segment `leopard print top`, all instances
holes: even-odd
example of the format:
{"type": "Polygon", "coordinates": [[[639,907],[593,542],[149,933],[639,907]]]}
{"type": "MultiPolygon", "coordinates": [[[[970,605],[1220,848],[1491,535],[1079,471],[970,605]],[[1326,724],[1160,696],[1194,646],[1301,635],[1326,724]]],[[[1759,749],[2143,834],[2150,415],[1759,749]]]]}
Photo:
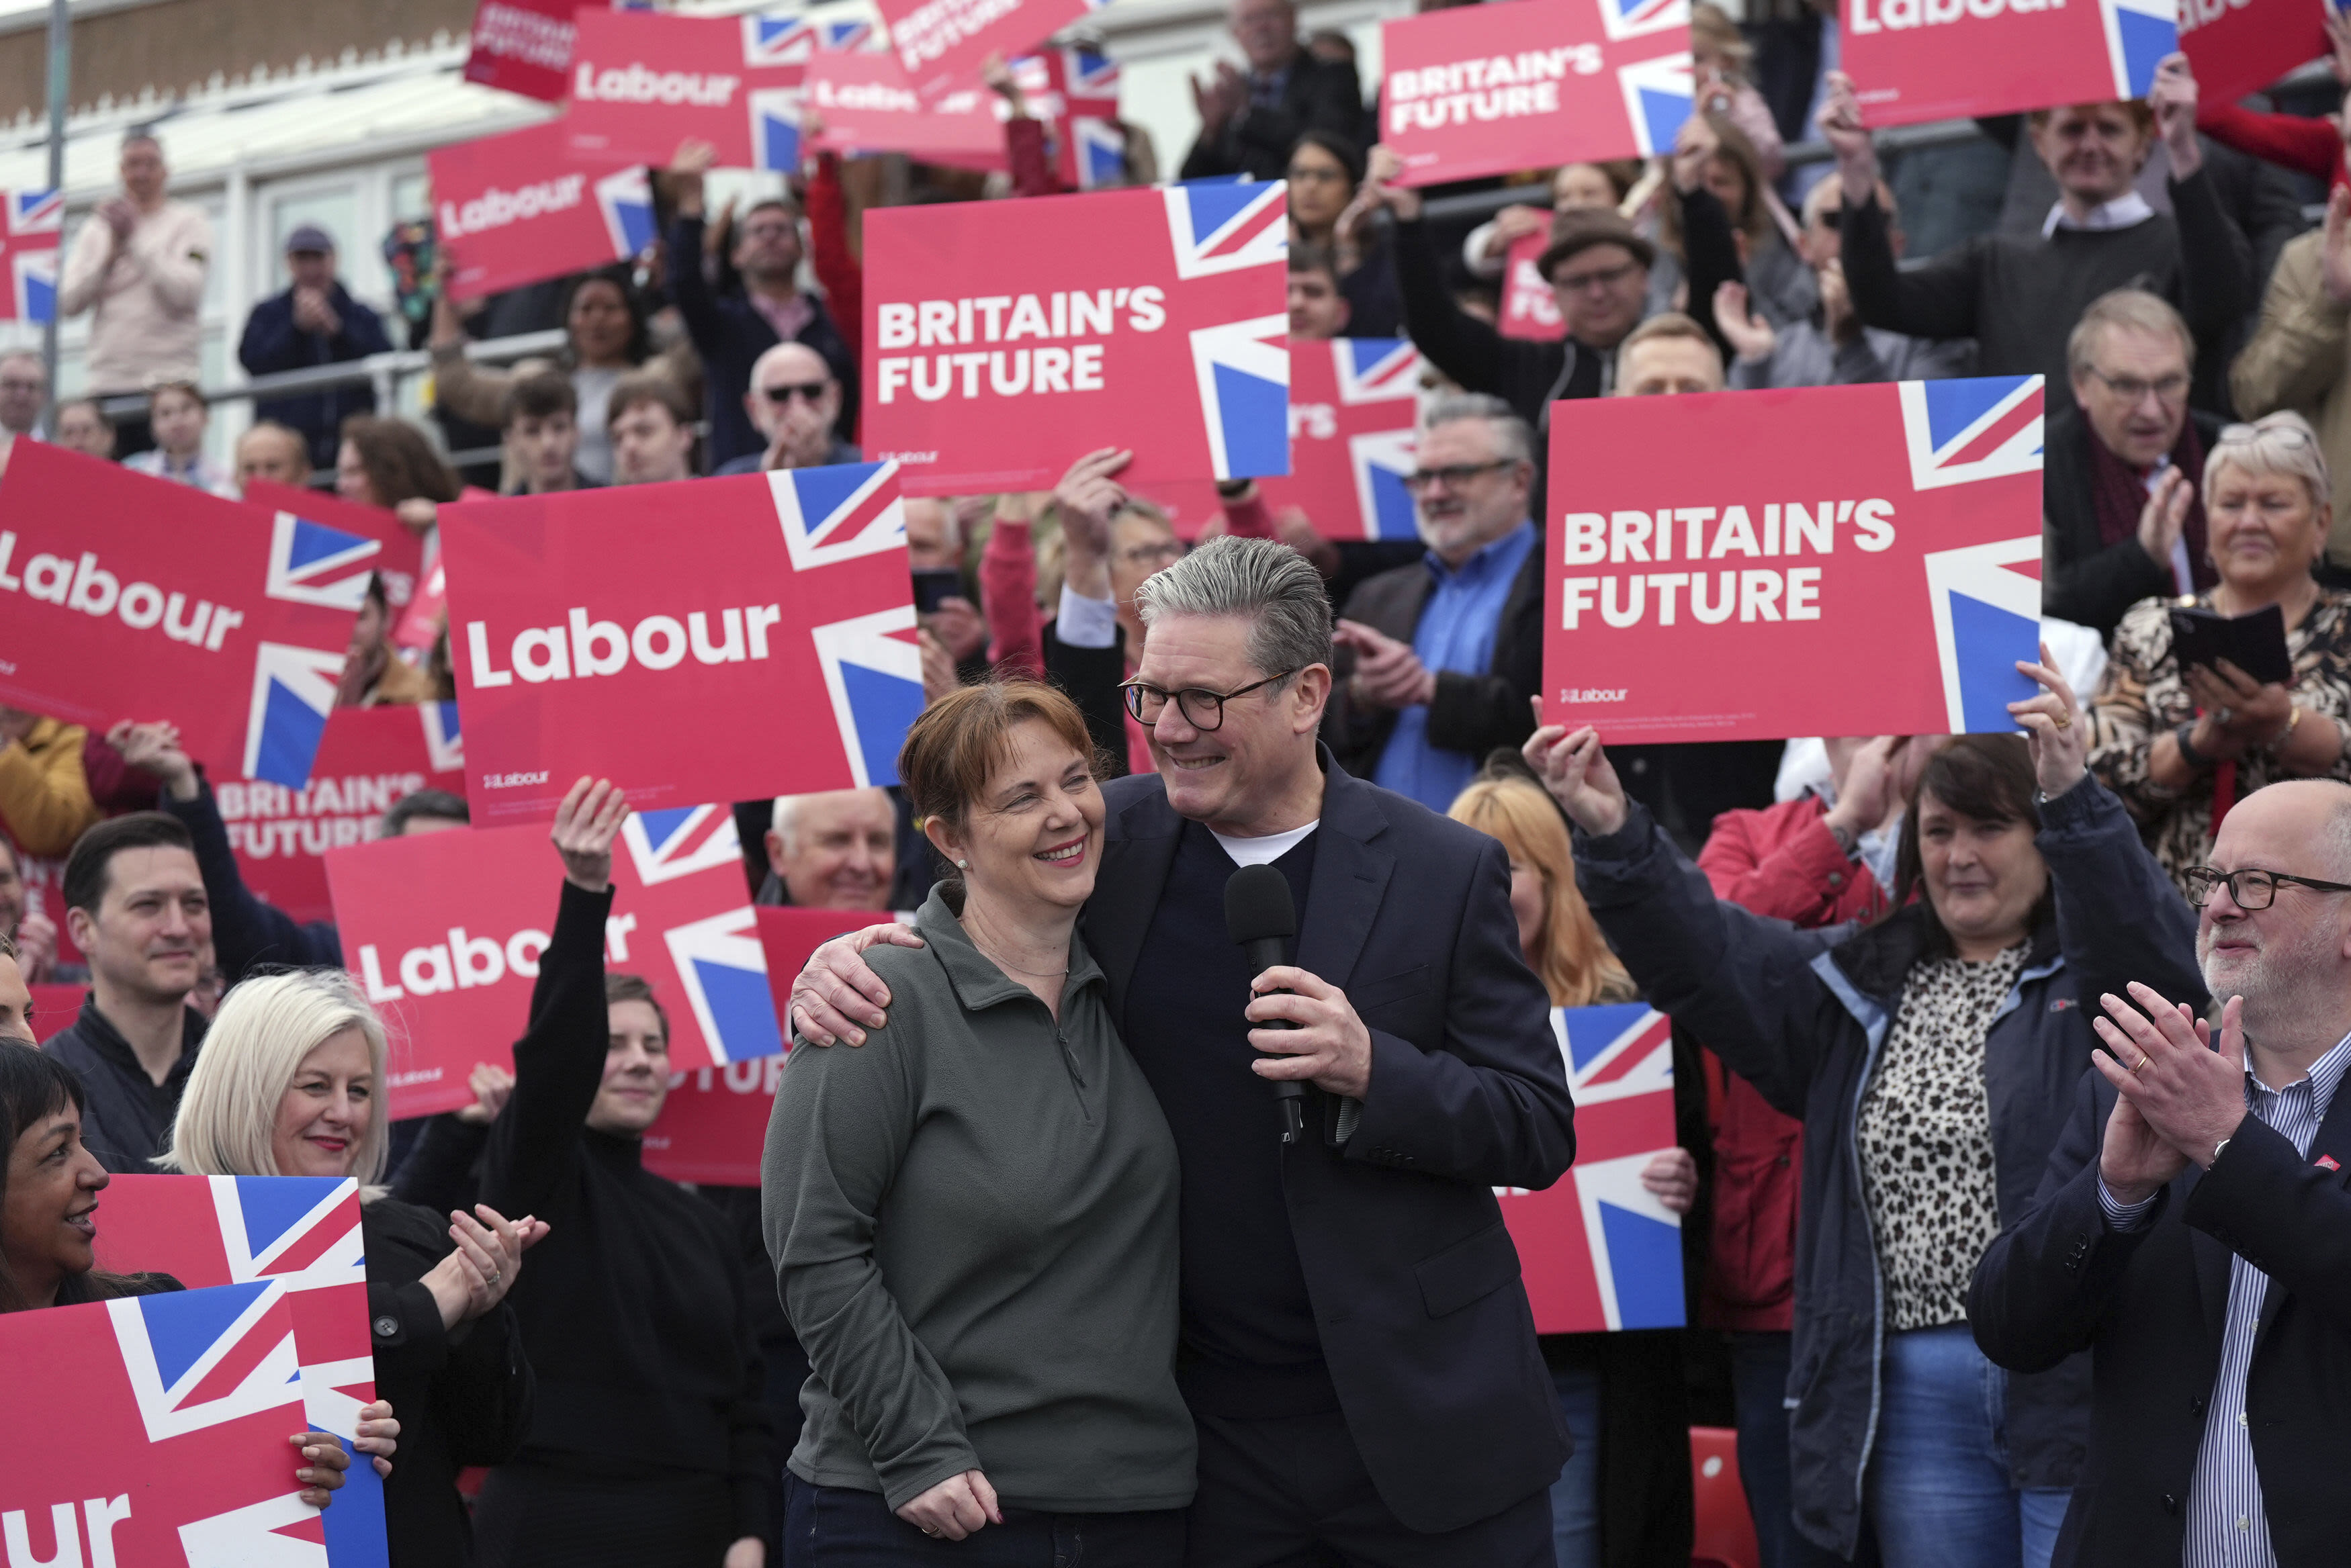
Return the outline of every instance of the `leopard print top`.
{"type": "Polygon", "coordinates": [[[2030,943],[2021,942],[1991,960],[1970,962],[1950,958],[1920,961],[1908,971],[1902,999],[1861,1105],[1858,1135],[1865,1193],[1886,1288],[1889,1329],[1908,1330],[1966,1322],[1965,1302],[1973,1270],[1998,1230],[1996,1175],[1984,1071],[1985,1042],[1993,1015],[2022,971],[2030,943]]]}

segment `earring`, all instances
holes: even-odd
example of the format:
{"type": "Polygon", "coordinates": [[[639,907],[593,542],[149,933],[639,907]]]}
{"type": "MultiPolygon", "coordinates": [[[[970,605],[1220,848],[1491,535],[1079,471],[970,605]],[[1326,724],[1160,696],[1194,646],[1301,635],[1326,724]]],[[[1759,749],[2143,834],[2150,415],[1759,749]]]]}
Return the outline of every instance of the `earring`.
{"type": "Polygon", "coordinates": [[[968,867],[968,863],[967,859],[957,859],[955,863],[958,869],[965,869],[968,867]]]}

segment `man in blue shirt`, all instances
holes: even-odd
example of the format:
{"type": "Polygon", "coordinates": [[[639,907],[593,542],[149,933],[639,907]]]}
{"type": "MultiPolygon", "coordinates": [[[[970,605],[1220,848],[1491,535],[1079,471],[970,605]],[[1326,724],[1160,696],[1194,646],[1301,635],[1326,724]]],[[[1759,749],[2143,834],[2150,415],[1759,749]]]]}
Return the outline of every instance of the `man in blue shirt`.
{"type": "Polygon", "coordinates": [[[1443,813],[1493,748],[1520,744],[1532,727],[1530,702],[1541,681],[1542,592],[1536,528],[1527,513],[1534,469],[1529,428],[1501,400],[1479,393],[1439,398],[1428,409],[1417,442],[1417,467],[1408,481],[1417,502],[1417,525],[1429,552],[1421,561],[1372,576],[1351,594],[1337,629],[1343,677],[1324,722],[1324,737],[1345,769],[1443,813]]]}

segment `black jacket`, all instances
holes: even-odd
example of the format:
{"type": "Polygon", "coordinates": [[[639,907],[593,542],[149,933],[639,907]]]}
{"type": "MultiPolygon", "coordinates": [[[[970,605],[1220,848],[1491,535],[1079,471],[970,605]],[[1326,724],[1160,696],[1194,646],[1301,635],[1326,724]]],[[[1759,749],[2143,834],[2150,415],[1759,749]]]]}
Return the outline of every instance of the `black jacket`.
{"type": "MultiPolygon", "coordinates": [[[[2169,565],[2158,565],[2133,535],[2109,545],[2102,542],[2094,504],[2094,469],[2089,443],[2097,439],[2077,407],[2055,409],[2048,418],[2044,445],[2043,614],[2092,628],[2108,638],[2130,606],[2150,597],[2168,597],[2177,591],[2169,565]]],[[[2189,411],[2208,450],[2218,434],[2221,422],[2198,410],[2189,411]]]]}
{"type": "MultiPolygon", "coordinates": [[[[1520,746],[1534,727],[1529,699],[1541,689],[1545,552],[1537,541],[1510,586],[1496,630],[1492,657],[1486,672],[1437,671],[1436,697],[1427,710],[1427,743],[1480,759],[1495,748],[1520,746]]],[[[1412,642],[1434,584],[1428,564],[1417,561],[1367,578],[1348,598],[1343,615],[1407,643],[1412,642]]],[[[1333,694],[1326,709],[1322,734],[1343,767],[1359,778],[1372,777],[1395,725],[1396,712],[1389,709],[1354,707],[1348,699],[1346,676],[1353,667],[1353,655],[1343,654],[1333,694]]]]}
{"type": "MultiPolygon", "coordinates": [[[[609,1037],[603,981],[604,926],[611,894],[589,894],[566,880],[532,998],[529,1030],[515,1046],[516,1087],[492,1130],[480,1200],[512,1219],[533,1214],[551,1225],[509,1295],[537,1376],[536,1407],[512,1490],[520,1491],[545,1468],[579,1478],[670,1468],[722,1479],[732,1500],[727,1539],[767,1534],[769,1493],[777,1465],[763,1403],[764,1385],[737,1241],[721,1215],[689,1191],[643,1168],[638,1140],[589,1129],[584,1122],[601,1085],[609,1037]]],[[[614,1489],[613,1508],[630,1507],[623,1489],[614,1489]]]]}
{"type": "MultiPolygon", "coordinates": [[[[1698,1036],[1776,1108],[1804,1120],[1804,1135],[1790,1396],[1793,1517],[1806,1537],[1850,1557],[1860,1537],[1860,1493],[1879,1413],[1882,1285],[1854,1134],[1860,1100],[1926,935],[1916,905],[1831,947],[1844,931],[1801,931],[1716,899],[1705,877],[1681,857],[1638,806],[1621,831],[1604,839],[1577,835],[1578,881],[1603,930],[1652,1003],[1698,1036]]],[[[2190,911],[2148,854],[2118,801],[2088,777],[2043,807],[2038,846],[2050,868],[2056,916],[2037,932],[2023,972],[1990,1028],[1984,1059],[2001,1219],[2011,1223],[2026,1212],[2095,1043],[2083,1003],[2137,978],[2168,995],[2199,996],[2190,911]]],[[[2088,1430],[2088,1366],[2053,1356],[2036,1376],[2011,1376],[2005,1393],[2011,1480],[2021,1487],[2070,1487],[2079,1479],[2088,1430]]]]}
{"type": "MultiPolygon", "coordinates": [[[[699,217],[679,216],[667,234],[665,273],[667,286],[704,366],[705,382],[705,411],[709,430],[705,466],[714,470],[746,454],[763,453],[768,443],[752,424],[743,406],[753,364],[780,339],[765,317],[741,294],[715,292],[703,271],[705,221],[699,217]]],[[[820,354],[843,389],[836,432],[841,441],[854,440],[860,384],[858,369],[821,299],[808,296],[813,315],[795,339],[820,354]]]]}
{"type": "Polygon", "coordinates": [[[158,806],[188,828],[211,908],[216,962],[231,986],[263,967],[341,968],[343,961],[337,925],[331,921],[300,922],[258,898],[245,884],[209,782],[202,784],[195,800],[183,802],[162,791],[158,806]]]}
{"type": "Polygon", "coordinates": [[[2250,1115],[2209,1171],[2190,1166],[2161,1193],[2148,1224],[2127,1234],[2107,1231],[2097,1194],[2098,1152],[2116,1092],[2095,1072],[2079,1084],[2064,1132],[2031,1208],[1993,1242],[1977,1271],[1968,1309],[1979,1345],[1993,1361],[2018,1369],[2036,1368],[2087,1349],[2093,1366],[2090,1449],[2053,1558],[2070,1568],[2127,1568],[2181,1560],[2188,1496],[2220,1357],[2234,1254],[2244,1255],[2270,1276],[2247,1377],[2245,1410],[2275,1558],[2281,1568],[2340,1564],[2351,1534],[2351,1491],[2344,1488],[2338,1453],[2351,1410],[2351,1094],[2336,1094],[2304,1160],[2284,1137],[2250,1115]]]}
{"type": "Polygon", "coordinates": [[[381,1198],[361,1207],[377,1397],[390,1402],[401,1425],[393,1471],[383,1486],[387,1532],[393,1563],[462,1565],[471,1559],[471,1532],[466,1508],[456,1489],[457,1471],[467,1466],[497,1464],[513,1456],[529,1425],[534,1383],[511,1308],[502,1303],[495,1311],[448,1333],[430,1290],[420,1282],[452,1250],[445,1214],[381,1198]]]}
{"type": "Polygon", "coordinates": [[[1279,105],[1269,109],[1245,107],[1214,138],[1203,135],[1186,155],[1178,178],[1190,180],[1243,173],[1255,181],[1283,178],[1291,151],[1301,135],[1311,129],[1335,133],[1360,146],[1364,113],[1358,76],[1353,63],[1321,60],[1301,46],[1292,57],[1279,105]]]}
{"type": "MultiPolygon", "coordinates": [[[[1372,1033],[1371,1089],[1347,1142],[1333,1148],[1339,1103],[1307,1086],[1308,1137],[1281,1151],[1285,1200],[1326,1364],[1353,1437],[1383,1501],[1411,1529],[1437,1533],[1492,1516],[1552,1482],[1570,1448],[1493,1187],[1549,1188],[1567,1168],[1573,1152],[1573,1108],[1545,993],[1520,957],[1499,844],[1343,772],[1323,753],[1324,792],[1311,891],[1301,916],[1297,964],[1343,990],[1372,1033]]],[[[1113,1015],[1121,1022],[1184,826],[1155,774],[1110,782],[1103,864],[1081,929],[1109,981],[1113,1015]]]]}
{"type": "MultiPolygon", "coordinates": [[[[390,351],[392,347],[375,311],[353,299],[339,281],[330,287],[329,302],[341,326],[333,335],[305,330],[295,324],[292,289],[259,302],[248,317],[239,348],[239,361],[249,374],[256,376],[354,360],[390,351]]],[[[352,415],[375,411],[373,387],[362,382],[299,395],[257,401],[254,417],[279,421],[304,434],[312,467],[331,469],[335,464],[342,421],[352,415]]]]}
{"type": "Polygon", "coordinates": [[[87,997],[76,1022],[44,1044],[43,1050],[73,1070],[84,1087],[83,1141],[107,1169],[119,1174],[152,1174],[152,1158],[168,1148],[172,1122],[207,1026],[205,1018],[192,1008],[183,1009],[183,1054],[160,1086],[152,1081],[116,1027],[99,1011],[94,993],[87,997]]]}

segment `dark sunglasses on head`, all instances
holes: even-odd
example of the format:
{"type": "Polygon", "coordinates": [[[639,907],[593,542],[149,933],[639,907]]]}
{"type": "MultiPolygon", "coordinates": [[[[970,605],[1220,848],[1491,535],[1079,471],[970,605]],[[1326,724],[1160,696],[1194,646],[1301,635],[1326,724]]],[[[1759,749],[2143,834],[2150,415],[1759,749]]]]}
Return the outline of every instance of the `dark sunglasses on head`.
{"type": "Polygon", "coordinates": [[[1832,232],[1841,232],[1843,213],[1842,206],[1823,207],[1815,215],[1815,221],[1823,228],[1832,232]]]}
{"type": "Polygon", "coordinates": [[[812,404],[820,400],[831,384],[827,381],[791,383],[766,387],[761,389],[764,396],[772,403],[778,405],[787,404],[796,397],[812,404]]]}

